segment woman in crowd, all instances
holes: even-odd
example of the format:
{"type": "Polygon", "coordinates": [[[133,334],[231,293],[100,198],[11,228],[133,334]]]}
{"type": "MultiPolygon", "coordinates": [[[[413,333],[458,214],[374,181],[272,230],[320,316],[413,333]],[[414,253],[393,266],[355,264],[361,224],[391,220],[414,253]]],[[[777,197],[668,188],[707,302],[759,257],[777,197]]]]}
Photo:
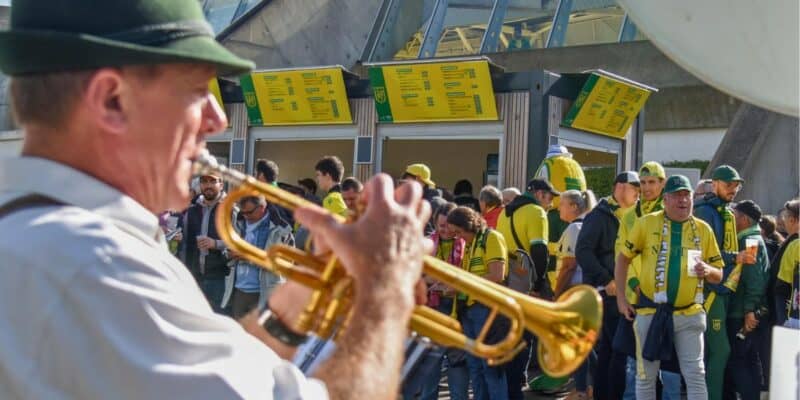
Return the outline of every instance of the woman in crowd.
{"type": "MultiPolygon", "coordinates": [[[[558,243],[556,271],[556,284],[554,292],[556,298],[571,287],[582,283],[582,272],[576,261],[575,250],[579,233],[582,226],[583,217],[596,205],[596,199],[591,191],[568,190],[560,194],[559,215],[562,220],[569,223],[558,243]]],[[[589,359],[575,372],[575,391],[569,395],[567,399],[581,400],[591,398],[591,392],[588,387],[589,359]]]]}
{"type": "MultiPolygon", "coordinates": [[[[483,278],[499,284],[503,281],[506,273],[507,259],[507,250],[504,238],[501,234],[487,227],[486,223],[478,213],[470,208],[461,206],[450,212],[447,217],[447,222],[450,230],[456,237],[464,240],[465,246],[465,252],[462,261],[462,268],[483,278]]],[[[508,388],[504,367],[490,367],[485,360],[469,355],[467,360],[474,393],[474,400],[508,400],[508,388]]],[[[459,308],[464,310],[459,314],[464,332],[467,336],[473,338],[477,337],[489,317],[490,311],[485,305],[479,303],[468,297],[459,308]]]]}
{"type": "MultiPolygon", "coordinates": [[[[469,373],[466,363],[466,353],[460,349],[447,348],[442,356],[436,359],[433,366],[428,371],[432,371],[423,385],[420,400],[437,400],[438,396],[441,366],[444,360],[446,364],[450,398],[454,400],[468,400],[469,373]]],[[[460,266],[464,253],[464,239],[455,237],[449,228],[447,221],[448,214],[457,207],[455,203],[446,203],[437,209],[434,218],[436,229],[431,236],[434,244],[433,256],[456,266],[460,266]]],[[[429,296],[428,305],[447,315],[455,316],[456,292],[440,282],[427,278],[429,296]]]]}

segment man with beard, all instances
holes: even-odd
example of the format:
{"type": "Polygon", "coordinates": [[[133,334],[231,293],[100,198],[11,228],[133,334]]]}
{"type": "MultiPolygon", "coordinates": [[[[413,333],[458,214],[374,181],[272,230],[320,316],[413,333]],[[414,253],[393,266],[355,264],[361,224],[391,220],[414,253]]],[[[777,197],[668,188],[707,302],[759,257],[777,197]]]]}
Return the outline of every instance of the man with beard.
{"type": "MultiPolygon", "coordinates": [[[[390,399],[398,393],[406,329],[414,307],[414,287],[421,274],[424,245],[421,231],[430,211],[415,183],[393,190],[390,177],[378,174],[365,185],[366,210],[354,224],[339,224],[317,205],[297,209],[294,216],[318,238],[318,250],[335,253],[353,284],[347,328],[337,333],[337,346],[312,376],[306,376],[290,361],[308,336],[293,329],[311,294],[296,281],[276,287],[265,309],[247,315],[240,323],[212,311],[189,270],[170,253],[156,214],[188,204],[192,162],[205,154],[206,138],[227,128],[226,116],[209,89],[209,81],[217,76],[237,76],[249,72],[255,65],[234,55],[217,42],[197,0],[14,0],[9,29],[0,31],[0,71],[8,77],[9,101],[14,119],[25,133],[21,155],[0,159],[0,326],[0,399],[163,399],[390,399]]],[[[203,185],[221,191],[219,176],[205,176],[203,185]]],[[[212,254],[216,241],[202,245],[212,254]]],[[[202,195],[209,200],[218,197],[207,191],[202,195]]]]}
{"type": "Polygon", "coordinates": [[[706,302],[705,306],[708,318],[706,336],[706,357],[707,373],[706,377],[709,395],[709,400],[721,400],[723,396],[724,371],[730,354],[730,346],[726,332],[727,308],[730,294],[735,291],[737,282],[729,278],[734,269],[741,268],[741,263],[750,264],[756,261],[744,252],[739,253],[734,213],[729,206],[740,190],[744,181],[733,167],[726,165],[721,165],[712,172],[713,191],[694,203],[695,216],[704,221],[712,228],[724,261],[723,278],[723,285],[708,285],[705,290],[706,302]]]}
{"type": "Polygon", "coordinates": [[[224,253],[226,246],[219,236],[216,225],[216,214],[218,204],[225,196],[221,177],[216,175],[207,175],[199,177],[200,189],[200,195],[195,202],[186,211],[184,215],[182,248],[180,252],[183,262],[195,277],[203,293],[216,313],[223,313],[222,302],[225,291],[225,279],[230,270],[227,264],[228,260],[224,253]]]}
{"type": "Polygon", "coordinates": [[[628,268],[633,258],[640,256],[642,269],[634,288],[639,298],[636,312],[624,296],[616,296],[618,310],[625,318],[634,322],[637,361],[636,398],[640,400],[652,400],[656,399],[655,384],[661,361],[671,359],[673,346],[687,387],[688,400],[707,399],[703,357],[703,337],[706,321],[703,305],[703,282],[718,283],[722,280],[722,260],[712,231],[706,223],[692,216],[692,188],[688,178],[677,174],[667,179],[664,191],[664,210],[643,216],[636,221],[616,262],[615,273],[616,287],[627,286],[628,268]]]}

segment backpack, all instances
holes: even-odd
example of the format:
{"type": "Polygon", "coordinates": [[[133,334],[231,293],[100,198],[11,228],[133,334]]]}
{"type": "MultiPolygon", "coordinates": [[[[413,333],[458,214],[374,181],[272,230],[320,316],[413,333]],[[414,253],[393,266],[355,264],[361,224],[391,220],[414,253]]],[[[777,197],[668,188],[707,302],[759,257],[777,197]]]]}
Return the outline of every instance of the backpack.
{"type": "Polygon", "coordinates": [[[530,293],[535,283],[542,278],[538,276],[532,259],[519,239],[515,230],[514,219],[515,212],[512,212],[510,218],[510,226],[513,237],[517,247],[514,253],[509,253],[509,272],[505,282],[506,286],[513,290],[526,294],[530,293]]]}

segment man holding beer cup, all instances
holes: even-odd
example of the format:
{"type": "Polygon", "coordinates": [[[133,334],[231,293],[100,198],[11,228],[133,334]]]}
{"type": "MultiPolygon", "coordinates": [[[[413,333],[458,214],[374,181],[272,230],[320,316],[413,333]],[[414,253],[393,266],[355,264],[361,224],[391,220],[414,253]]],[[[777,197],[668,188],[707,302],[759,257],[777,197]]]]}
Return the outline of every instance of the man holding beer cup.
{"type": "Polygon", "coordinates": [[[750,199],[736,204],[733,208],[738,235],[738,244],[755,262],[745,264],[731,275],[740,272],[737,290],[730,295],[728,311],[727,332],[731,348],[731,356],[727,367],[725,391],[730,393],[730,398],[735,398],[734,392],[738,392],[743,400],[759,399],[761,384],[761,369],[757,354],[758,344],[762,339],[763,328],[757,329],[760,317],[764,314],[766,285],[769,263],[765,245],[760,232],[759,224],[762,214],[760,207],[750,199]]]}
{"type": "Polygon", "coordinates": [[[738,277],[731,278],[737,268],[741,268],[741,264],[755,262],[743,251],[739,251],[736,226],[730,204],[741,189],[744,181],[733,167],[726,165],[721,165],[712,172],[712,183],[713,191],[694,203],[695,216],[709,224],[714,232],[724,262],[723,283],[718,285],[706,285],[705,306],[708,320],[705,336],[707,350],[706,355],[707,374],[706,378],[709,394],[709,400],[722,400],[724,372],[730,352],[726,325],[729,296],[736,288],[738,277]]]}

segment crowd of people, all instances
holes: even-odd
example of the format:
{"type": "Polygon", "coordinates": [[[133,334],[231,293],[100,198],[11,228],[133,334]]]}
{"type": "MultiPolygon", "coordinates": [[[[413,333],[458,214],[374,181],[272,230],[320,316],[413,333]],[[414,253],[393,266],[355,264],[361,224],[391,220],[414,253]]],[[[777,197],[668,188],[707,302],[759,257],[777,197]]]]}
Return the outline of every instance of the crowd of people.
{"type": "MultiPolygon", "coordinates": [[[[4,279],[0,280],[0,398],[100,398],[389,399],[401,392],[406,398],[436,396],[440,366],[446,363],[452,398],[466,398],[470,386],[476,399],[520,398],[523,386],[542,392],[567,383],[561,378],[536,373],[535,336],[525,336],[528,349],[501,366],[451,348],[421,362],[434,372],[400,384],[408,322],[420,302],[458,318],[466,335],[476,337],[492,314],[487,306],[422,274],[427,234],[435,244],[431,254],[474,275],[549,300],[579,284],[592,285],[603,298],[603,326],[592,356],[574,373],[576,398],[609,398],[654,399],[660,381],[666,398],[678,398],[685,383],[688,399],[756,398],[769,373],[769,329],[779,325],[800,330],[798,259],[799,200],[789,200],[772,222],[752,200],[733,202],[744,181],[728,165],[716,168],[699,199],[685,176],[666,176],[661,164],[650,162],[615,177],[612,195],[595,203],[580,167],[563,148],[553,148],[524,190],[484,187],[474,199],[469,182],[459,182],[452,195],[437,186],[426,164],[410,164],[397,182],[380,173],[364,184],[345,178],[339,158],[325,156],[315,165],[316,181],[298,181],[300,194],[313,201],[319,189],[321,207],[302,207],[292,213],[256,195],[241,199],[232,217],[240,236],[258,248],[280,243],[334,252],[351,280],[350,316],[331,351],[314,372],[306,375],[292,361],[311,337],[293,328],[308,299],[308,289],[254,265],[225,245],[215,218],[225,194],[221,177],[211,172],[198,178],[191,203],[188,188],[193,161],[202,156],[206,138],[225,129],[228,119],[207,86],[215,76],[239,76],[255,66],[228,51],[216,41],[196,0],[62,1],[57,8],[40,1],[16,0],[8,29],[0,33],[0,70],[7,75],[12,116],[26,134],[21,155],[0,160],[0,249],[4,279]],[[328,214],[359,215],[352,223],[341,224],[328,214]],[[184,212],[162,215],[162,230],[156,215],[164,210],[187,207],[184,212]],[[168,237],[180,260],[168,252],[168,237]]],[[[279,186],[277,165],[266,160],[257,164],[258,180],[279,186]]],[[[486,335],[503,334],[501,320],[486,335]]]]}
{"type": "MultiPolygon", "coordinates": [[[[524,390],[559,394],[571,388],[570,399],[655,399],[657,389],[663,399],[680,399],[683,391],[692,399],[733,399],[736,392],[743,400],[756,399],[768,385],[771,326],[798,326],[798,200],[789,200],[776,216],[766,215],[753,200],[734,201],[744,182],[735,169],[724,164],[694,187],[684,175],[667,176],[661,163],[646,161],[638,171],[624,171],[614,178],[611,195],[598,201],[586,185],[582,170],[564,147],[552,146],[537,175],[524,189],[484,186],[475,197],[470,181],[459,180],[452,191],[435,185],[430,168],[421,163],[409,165],[395,185],[414,180],[424,186],[423,196],[432,206],[433,214],[424,232],[434,242],[433,256],[483,278],[544,299],[554,300],[570,288],[583,283],[597,289],[603,300],[603,324],[596,346],[587,361],[569,378],[549,377],[538,369],[533,335],[525,333],[526,349],[505,365],[495,366],[455,348],[431,352],[419,368],[427,372],[404,384],[405,398],[436,399],[441,371],[446,370],[451,399],[467,399],[470,385],[476,399],[522,399],[524,390]]],[[[281,277],[243,261],[220,241],[214,225],[215,206],[225,197],[220,176],[208,175],[196,179],[197,196],[180,218],[177,250],[215,310],[237,318],[265,303],[272,289],[284,281],[281,277]]],[[[336,156],[326,156],[315,164],[316,180],[302,179],[297,186],[278,183],[278,166],[270,160],[258,160],[255,170],[258,180],[280,186],[319,204],[332,213],[342,215],[357,214],[363,185],[355,177],[344,177],[344,166],[336,156]]],[[[276,243],[292,244],[308,250],[311,246],[307,232],[293,221],[291,212],[256,197],[243,199],[238,206],[237,230],[249,243],[264,248],[276,243]]],[[[490,309],[434,279],[424,278],[426,294],[418,301],[459,320],[466,335],[476,338],[489,317],[490,309]]],[[[502,331],[501,323],[493,325],[489,335],[502,331]]]]}

